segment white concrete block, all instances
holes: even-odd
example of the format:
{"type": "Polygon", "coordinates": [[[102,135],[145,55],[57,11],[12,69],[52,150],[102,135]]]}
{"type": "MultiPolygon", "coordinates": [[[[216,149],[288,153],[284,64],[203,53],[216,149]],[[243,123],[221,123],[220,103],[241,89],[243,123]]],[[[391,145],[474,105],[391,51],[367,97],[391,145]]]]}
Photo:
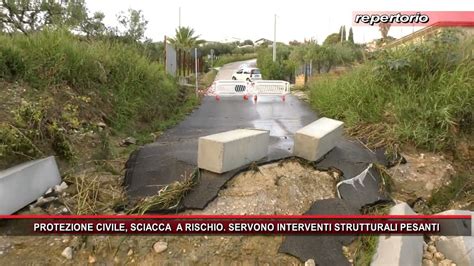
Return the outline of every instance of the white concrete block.
{"type": "Polygon", "coordinates": [[[41,196],[50,188],[60,183],[61,183],[61,177],[54,157],[48,157],[46,158],[32,161],[24,163],[2,171],[0,171],[0,214],[11,214],[21,209],[37,199],[41,196]]]}
{"type": "MultiPolygon", "coordinates": [[[[471,231],[470,234],[473,238],[474,236],[474,211],[464,210],[448,210],[435,214],[438,215],[470,215],[471,217],[471,222],[470,227],[471,231]]],[[[449,228],[455,230],[458,232],[462,232],[464,228],[464,226],[459,226],[458,222],[456,225],[457,228],[449,228]]],[[[452,227],[453,227],[453,225],[449,225],[452,227]]]]}
{"type": "Polygon", "coordinates": [[[199,138],[198,151],[198,167],[204,169],[217,173],[223,173],[237,168],[258,160],[266,156],[268,151],[269,141],[269,131],[253,129],[239,129],[225,132],[199,138]]]}
{"type": "Polygon", "coordinates": [[[453,261],[457,265],[461,266],[465,266],[474,265],[474,236],[441,236],[436,242],[436,246],[437,250],[443,254],[449,259],[453,261]]]}
{"type": "MultiPolygon", "coordinates": [[[[378,239],[378,243],[376,251],[372,259],[371,266],[402,265],[422,265],[423,247],[423,235],[380,235],[378,239]]],[[[405,203],[401,203],[392,207],[390,211],[390,215],[412,215],[417,214],[405,203]]]]}
{"type": "MultiPolygon", "coordinates": [[[[441,236],[435,243],[437,250],[444,254],[447,258],[453,261],[456,265],[463,266],[467,266],[474,265],[474,212],[466,210],[449,210],[436,214],[439,215],[471,215],[471,235],[461,236],[441,236]]],[[[459,228],[453,230],[465,231],[459,228]]]]}
{"type": "Polygon", "coordinates": [[[343,122],[341,121],[323,117],[297,131],[294,139],[294,155],[310,161],[316,161],[322,157],[332,149],[335,147],[336,143],[341,137],[343,133],[343,122]]]}
{"type": "Polygon", "coordinates": [[[403,202],[398,204],[397,204],[390,208],[390,212],[389,215],[416,215],[417,213],[413,211],[409,205],[407,203],[403,202]]]}

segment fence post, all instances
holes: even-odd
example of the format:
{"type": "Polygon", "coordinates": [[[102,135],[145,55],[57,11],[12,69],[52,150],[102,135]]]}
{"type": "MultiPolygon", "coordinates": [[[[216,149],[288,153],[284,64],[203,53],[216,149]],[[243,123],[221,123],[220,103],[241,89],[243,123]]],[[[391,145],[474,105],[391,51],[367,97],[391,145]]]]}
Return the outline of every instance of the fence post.
{"type": "Polygon", "coordinates": [[[197,48],[195,48],[194,55],[195,53],[195,58],[194,56],[195,62],[195,89],[196,97],[200,96],[198,94],[198,65],[197,52],[197,48]]]}

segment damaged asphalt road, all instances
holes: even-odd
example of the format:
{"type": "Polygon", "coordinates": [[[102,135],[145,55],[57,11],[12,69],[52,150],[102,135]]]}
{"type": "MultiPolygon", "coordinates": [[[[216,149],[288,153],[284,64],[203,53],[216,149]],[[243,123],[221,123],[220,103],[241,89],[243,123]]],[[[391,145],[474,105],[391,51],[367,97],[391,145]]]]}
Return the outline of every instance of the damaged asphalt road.
{"type": "MultiPolygon", "coordinates": [[[[296,131],[317,119],[317,115],[310,109],[308,105],[292,96],[288,96],[284,102],[278,97],[261,97],[257,103],[250,100],[245,101],[240,97],[229,97],[217,101],[212,97],[204,97],[201,106],[175,127],[165,132],[158,141],[140,148],[131,155],[126,165],[125,181],[130,198],[137,198],[155,195],[165,185],[182,180],[192,174],[197,166],[197,159],[198,137],[240,128],[256,128],[270,131],[270,143],[268,156],[257,163],[262,164],[290,157],[292,156],[293,142],[293,136],[296,131]]],[[[386,164],[383,152],[373,152],[366,149],[362,144],[346,140],[341,140],[334,149],[327,154],[323,159],[316,163],[316,170],[327,170],[332,167],[339,169],[343,174],[343,179],[349,179],[363,171],[369,164],[374,162],[386,164]]],[[[217,196],[218,192],[225,184],[230,179],[241,171],[245,171],[248,167],[242,167],[219,175],[201,169],[200,181],[185,198],[180,209],[202,209],[217,196]]],[[[373,196],[379,192],[359,194],[357,190],[345,189],[342,198],[357,198],[360,206],[372,203],[373,196]]],[[[378,187],[378,183],[369,187],[378,187]]]]}
{"type": "MultiPolygon", "coordinates": [[[[176,181],[180,181],[191,175],[197,167],[198,137],[241,128],[256,128],[270,131],[270,141],[268,156],[256,163],[264,164],[292,157],[293,147],[293,137],[296,131],[318,119],[308,105],[289,94],[283,102],[280,97],[260,97],[257,103],[251,100],[244,100],[240,97],[222,98],[219,102],[212,97],[204,97],[200,106],[183,121],[173,128],[168,130],[155,142],[142,147],[132,153],[126,164],[125,184],[130,198],[139,198],[156,195],[162,187],[176,181]]],[[[382,151],[370,151],[358,142],[341,139],[336,146],[318,162],[313,162],[313,167],[319,170],[328,170],[334,167],[342,172],[342,181],[349,181],[337,187],[341,199],[328,199],[315,202],[307,214],[358,214],[363,206],[390,199],[379,191],[382,180],[372,169],[371,175],[356,182],[350,181],[373,163],[388,164],[382,151]]],[[[297,257],[303,261],[313,257],[320,265],[345,265],[349,262],[342,254],[341,245],[351,242],[353,238],[328,236],[287,236],[281,246],[280,251],[297,257]]],[[[183,211],[187,209],[203,209],[215,198],[226,183],[239,173],[248,170],[248,165],[222,174],[216,174],[201,169],[198,182],[185,197],[177,208],[171,211],[183,211]]]]}
{"type": "MultiPolygon", "coordinates": [[[[141,197],[155,195],[162,185],[166,185],[190,175],[197,166],[197,153],[199,137],[241,128],[255,128],[269,130],[271,138],[268,156],[262,162],[276,160],[292,156],[293,142],[293,136],[296,131],[317,119],[316,114],[304,103],[289,95],[284,102],[278,97],[263,97],[256,103],[250,100],[245,101],[240,97],[223,98],[218,102],[212,97],[204,97],[200,106],[177,126],[167,131],[154,143],[142,147],[132,154],[126,166],[127,170],[125,178],[129,196],[134,197],[141,197]]],[[[202,194],[207,200],[206,204],[217,195],[218,190],[208,190],[200,192],[210,194],[206,197],[202,194]]],[[[200,178],[204,179],[214,174],[203,171],[200,178]]]]}
{"type": "MultiPolygon", "coordinates": [[[[342,253],[342,246],[350,244],[356,238],[352,235],[331,236],[325,235],[317,236],[319,235],[294,235],[292,236],[287,236],[280,247],[279,252],[281,252],[289,254],[299,258],[303,261],[314,259],[317,261],[317,265],[351,265],[342,253]]],[[[329,214],[338,215],[359,214],[358,210],[347,204],[344,200],[334,198],[316,201],[313,205],[305,214],[312,215],[327,215],[329,214]]]]}

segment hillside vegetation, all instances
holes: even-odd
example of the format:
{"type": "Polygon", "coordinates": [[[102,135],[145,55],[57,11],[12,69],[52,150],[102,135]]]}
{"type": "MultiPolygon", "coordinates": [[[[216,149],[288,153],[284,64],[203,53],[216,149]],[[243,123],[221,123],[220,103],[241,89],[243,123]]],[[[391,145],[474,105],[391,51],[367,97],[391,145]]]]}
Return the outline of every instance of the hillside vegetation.
{"type": "MultiPolygon", "coordinates": [[[[473,160],[474,95],[473,86],[474,82],[473,39],[463,35],[456,31],[444,30],[440,35],[424,42],[388,50],[380,50],[374,54],[368,54],[369,59],[359,64],[354,64],[351,69],[342,74],[334,73],[321,74],[311,79],[308,85],[311,106],[323,116],[339,119],[346,123],[347,133],[361,141],[370,148],[386,148],[387,155],[398,161],[399,152],[403,155],[416,150],[422,155],[427,151],[437,151],[439,158],[449,158],[457,173],[449,181],[433,191],[431,197],[424,199],[416,195],[408,195],[408,198],[416,197],[416,201],[407,201],[419,213],[435,213],[454,208],[472,209],[474,190],[473,160]],[[414,203],[418,201],[423,202],[418,206],[414,203]]],[[[354,245],[357,247],[353,265],[369,265],[377,246],[377,237],[360,235],[354,245]]],[[[416,177],[422,179],[424,168],[432,170],[441,166],[427,164],[419,171],[415,172],[416,177]]],[[[372,211],[377,214],[385,209],[380,206],[372,211]]],[[[401,187],[391,187],[399,193],[405,193],[401,187]]],[[[393,176],[388,178],[387,184],[391,184],[393,176]]],[[[416,162],[410,162],[415,169],[416,162]]],[[[403,177],[409,183],[408,175],[403,177]]]]}
{"type": "Polygon", "coordinates": [[[156,131],[162,129],[164,125],[194,103],[195,99],[190,97],[186,102],[179,91],[176,80],[165,73],[162,65],[144,56],[138,44],[122,42],[118,40],[87,40],[62,30],[45,30],[27,35],[22,34],[0,35],[0,77],[1,85],[0,134],[0,162],[6,164],[39,157],[53,153],[69,161],[75,158],[76,146],[87,146],[85,138],[95,136],[104,139],[104,134],[122,135],[156,131]],[[109,130],[103,130],[105,124],[109,130]]]}
{"type": "Polygon", "coordinates": [[[474,46],[472,38],[462,37],[457,33],[445,30],[440,36],[420,44],[407,46],[392,50],[385,50],[376,55],[374,59],[341,76],[329,75],[317,79],[310,85],[312,106],[323,115],[343,120],[350,126],[368,124],[373,125],[362,134],[367,139],[373,138],[373,143],[377,142],[377,134],[382,135],[382,139],[399,143],[411,143],[416,146],[433,150],[447,150],[454,149],[460,139],[472,136],[474,122],[474,62],[472,56],[474,46]]]}

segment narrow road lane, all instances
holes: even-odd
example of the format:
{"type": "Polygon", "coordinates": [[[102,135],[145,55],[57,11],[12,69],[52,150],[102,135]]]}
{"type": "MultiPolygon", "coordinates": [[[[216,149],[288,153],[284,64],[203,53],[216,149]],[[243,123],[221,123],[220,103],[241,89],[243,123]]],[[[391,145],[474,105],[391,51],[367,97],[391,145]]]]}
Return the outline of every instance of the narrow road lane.
{"type": "Polygon", "coordinates": [[[248,60],[235,62],[227,64],[221,67],[216,77],[216,80],[231,80],[232,76],[232,75],[241,65],[246,64],[250,67],[256,67],[256,59],[251,59],[253,60],[248,60]]]}
{"type": "MultiPolygon", "coordinates": [[[[168,130],[154,143],[144,146],[133,154],[127,164],[126,182],[128,186],[129,196],[136,197],[155,195],[162,185],[169,184],[177,180],[182,180],[185,176],[193,172],[197,165],[197,150],[199,137],[240,128],[255,128],[269,130],[271,136],[268,160],[274,160],[290,156],[292,154],[293,136],[298,129],[316,120],[316,115],[307,104],[290,95],[283,102],[280,97],[270,96],[259,97],[257,104],[250,100],[245,101],[241,96],[221,99],[217,101],[212,97],[204,97],[200,106],[183,121],[175,127],[168,130]]],[[[228,78],[243,63],[256,65],[254,60],[231,63],[222,67],[217,78],[228,78]]]]}
{"type": "MultiPolygon", "coordinates": [[[[128,162],[125,180],[128,186],[128,192],[131,197],[139,197],[155,195],[165,185],[182,180],[196,169],[198,142],[199,137],[240,128],[255,128],[269,130],[271,139],[267,157],[258,163],[267,163],[292,156],[293,138],[296,131],[317,119],[317,115],[303,102],[290,94],[284,102],[278,97],[261,96],[256,103],[239,97],[224,97],[219,101],[209,96],[204,97],[200,106],[181,123],[168,131],[156,142],[141,148],[133,154],[128,162]]],[[[343,215],[359,213],[362,207],[382,202],[391,202],[389,196],[384,192],[382,178],[375,169],[371,169],[370,173],[356,180],[352,179],[373,163],[388,165],[383,150],[370,151],[358,142],[343,138],[336,145],[322,160],[312,163],[317,170],[339,169],[342,173],[342,179],[348,181],[337,189],[340,198],[324,199],[314,202],[307,214],[328,214],[343,215]]],[[[289,254],[298,258],[303,262],[314,257],[321,265],[350,265],[342,251],[342,245],[347,245],[353,240],[353,236],[308,236],[287,236],[279,248],[279,252],[289,254]]],[[[219,192],[227,182],[240,172],[248,170],[248,165],[222,174],[217,174],[201,169],[198,181],[173,211],[180,211],[188,209],[205,209],[207,205],[217,197],[219,192]]],[[[250,62],[238,62],[224,66],[217,78],[227,78],[242,64],[250,62]]],[[[154,210],[161,212],[171,210],[154,210]]]]}

